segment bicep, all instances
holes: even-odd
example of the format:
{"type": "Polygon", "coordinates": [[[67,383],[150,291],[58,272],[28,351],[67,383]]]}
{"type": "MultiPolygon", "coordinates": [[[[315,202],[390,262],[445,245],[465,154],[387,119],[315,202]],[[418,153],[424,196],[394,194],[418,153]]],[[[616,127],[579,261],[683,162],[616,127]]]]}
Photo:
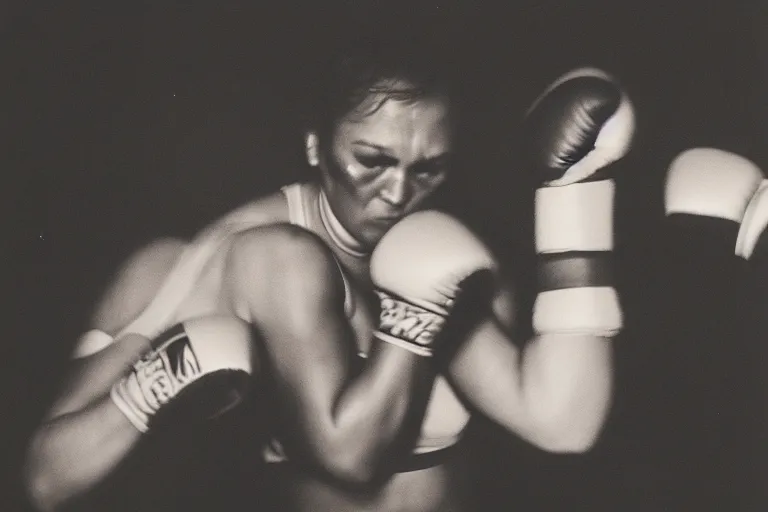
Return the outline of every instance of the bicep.
{"type": "MultiPolygon", "coordinates": [[[[354,355],[352,331],[344,316],[343,305],[339,299],[334,299],[335,291],[327,290],[328,286],[303,283],[294,287],[286,283],[293,280],[284,276],[275,283],[276,287],[283,287],[281,293],[275,294],[269,304],[254,316],[262,333],[278,377],[290,390],[291,394],[301,401],[309,413],[318,406],[324,408],[333,401],[354,355]]],[[[305,279],[301,275],[298,280],[305,279]]]]}
{"type": "Polygon", "coordinates": [[[245,303],[250,318],[262,336],[266,352],[273,370],[279,401],[291,426],[305,437],[325,430],[322,422],[330,421],[334,403],[355,362],[355,346],[353,332],[344,312],[344,289],[339,269],[327,247],[307,233],[288,227],[273,227],[250,233],[234,244],[233,249],[237,254],[232,259],[239,303],[245,303]]]}
{"type": "Polygon", "coordinates": [[[471,407],[512,432],[541,446],[552,446],[552,439],[558,440],[562,423],[580,417],[588,425],[594,424],[594,418],[601,418],[610,393],[610,346],[604,339],[586,335],[559,335],[537,336],[526,343],[524,355],[509,333],[515,331],[496,315],[491,315],[475,327],[448,366],[448,376],[456,391],[465,398],[471,407]]]}
{"type": "Polygon", "coordinates": [[[498,319],[493,316],[489,316],[475,326],[449,363],[447,369],[447,375],[452,385],[471,407],[487,417],[501,424],[507,425],[516,423],[522,408],[520,358],[520,349],[512,342],[505,329],[498,319]]]}
{"type": "Polygon", "coordinates": [[[471,407],[498,423],[509,425],[519,421],[522,407],[521,384],[522,379],[520,366],[521,350],[511,335],[515,330],[516,306],[515,295],[511,286],[502,285],[493,297],[490,313],[470,330],[449,363],[447,369],[447,375],[452,385],[471,407]]]}

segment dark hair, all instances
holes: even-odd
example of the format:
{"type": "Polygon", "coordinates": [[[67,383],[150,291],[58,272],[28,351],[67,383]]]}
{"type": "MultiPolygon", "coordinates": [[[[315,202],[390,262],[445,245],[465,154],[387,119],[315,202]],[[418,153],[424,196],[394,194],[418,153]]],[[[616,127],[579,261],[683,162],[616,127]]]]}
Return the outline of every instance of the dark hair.
{"type": "Polygon", "coordinates": [[[435,40],[423,38],[389,38],[369,36],[355,39],[338,46],[318,71],[316,79],[312,81],[307,112],[304,123],[306,128],[317,130],[322,137],[329,134],[339,119],[357,107],[371,94],[382,93],[382,101],[375,105],[369,113],[373,113],[387,99],[396,99],[402,101],[414,101],[425,96],[438,95],[452,98],[452,80],[448,73],[450,68],[445,54],[435,40]]]}

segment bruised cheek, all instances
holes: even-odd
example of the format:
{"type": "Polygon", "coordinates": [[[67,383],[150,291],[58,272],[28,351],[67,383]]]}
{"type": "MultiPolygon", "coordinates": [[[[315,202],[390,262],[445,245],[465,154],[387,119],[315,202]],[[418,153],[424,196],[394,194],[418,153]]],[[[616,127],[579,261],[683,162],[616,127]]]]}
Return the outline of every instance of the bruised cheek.
{"type": "Polygon", "coordinates": [[[329,174],[345,188],[347,192],[358,198],[365,199],[374,194],[377,174],[354,162],[354,158],[350,156],[345,157],[335,153],[331,159],[329,170],[329,174]]]}

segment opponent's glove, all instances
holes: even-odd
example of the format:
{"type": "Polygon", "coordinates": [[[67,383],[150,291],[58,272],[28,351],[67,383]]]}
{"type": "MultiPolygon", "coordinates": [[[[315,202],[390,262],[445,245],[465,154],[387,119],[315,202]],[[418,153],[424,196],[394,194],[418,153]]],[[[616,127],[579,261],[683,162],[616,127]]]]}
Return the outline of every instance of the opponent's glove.
{"type": "MultiPolygon", "coordinates": [[[[713,148],[693,148],[680,153],[670,164],[667,176],[665,192],[665,212],[678,244],[685,244],[687,255],[692,250],[696,251],[695,261],[685,261],[686,267],[694,266],[693,273],[704,264],[710,265],[699,273],[717,271],[722,263],[734,255],[749,262],[743,270],[750,269],[749,284],[761,297],[768,288],[768,229],[768,182],[759,168],[752,161],[733,153],[713,148]]],[[[689,277],[694,281],[701,279],[699,274],[689,277]]],[[[716,276],[706,276],[711,280],[716,276]]]]}
{"type": "Polygon", "coordinates": [[[709,237],[714,251],[719,248],[747,259],[751,255],[762,228],[757,221],[762,210],[753,199],[765,194],[757,192],[764,187],[762,172],[754,163],[738,155],[713,148],[694,148],[683,152],[676,157],[669,166],[665,187],[665,214],[685,234],[696,231],[711,235],[717,232],[716,238],[709,237]]]}

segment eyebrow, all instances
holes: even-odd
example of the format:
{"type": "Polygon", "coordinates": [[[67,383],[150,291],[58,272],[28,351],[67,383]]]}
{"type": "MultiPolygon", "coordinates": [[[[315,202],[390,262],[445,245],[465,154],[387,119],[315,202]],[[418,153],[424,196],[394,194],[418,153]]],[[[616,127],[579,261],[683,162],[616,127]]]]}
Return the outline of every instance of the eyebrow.
{"type": "MultiPolygon", "coordinates": [[[[351,143],[357,145],[365,146],[370,148],[375,149],[389,156],[391,152],[389,148],[368,141],[362,140],[356,140],[351,143]]],[[[446,152],[430,157],[423,159],[424,162],[429,162],[436,161],[450,157],[450,152],[446,152]]]]}
{"type": "Polygon", "coordinates": [[[360,145],[375,149],[381,152],[389,152],[389,149],[385,147],[368,141],[362,140],[357,140],[353,141],[354,146],[355,145],[360,145]]]}

